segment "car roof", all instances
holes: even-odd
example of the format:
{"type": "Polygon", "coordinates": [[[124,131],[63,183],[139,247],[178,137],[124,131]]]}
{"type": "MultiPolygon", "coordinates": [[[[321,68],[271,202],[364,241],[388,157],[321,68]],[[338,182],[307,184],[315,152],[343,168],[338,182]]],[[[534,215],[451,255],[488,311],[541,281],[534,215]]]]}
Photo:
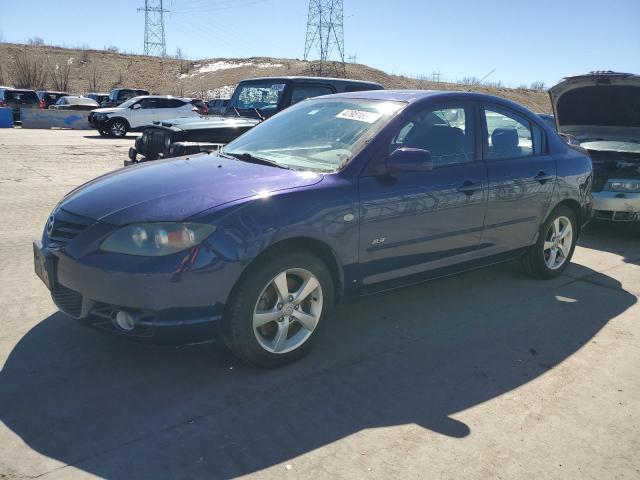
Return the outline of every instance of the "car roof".
{"type": "Polygon", "coordinates": [[[175,99],[183,101],[188,102],[192,100],[191,98],[182,97],[178,97],[170,95],[142,95],[134,97],[131,98],[142,99],[148,98],[169,99],[175,99]]]}
{"type": "Polygon", "coordinates": [[[333,83],[338,84],[353,84],[368,85],[382,87],[380,83],[369,81],[360,80],[344,78],[320,77],[305,76],[283,76],[279,77],[258,77],[245,79],[240,83],[258,81],[266,81],[264,80],[273,81],[298,82],[306,83],[311,82],[333,83]]]}

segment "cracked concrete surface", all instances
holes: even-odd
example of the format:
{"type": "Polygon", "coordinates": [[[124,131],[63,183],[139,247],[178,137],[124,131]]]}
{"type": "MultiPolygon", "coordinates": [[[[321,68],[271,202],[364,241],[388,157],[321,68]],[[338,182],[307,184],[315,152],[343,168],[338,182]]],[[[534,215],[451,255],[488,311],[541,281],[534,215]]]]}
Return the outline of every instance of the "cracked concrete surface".
{"type": "Polygon", "coordinates": [[[82,182],[120,166],[132,141],[101,139],[86,131],[0,130],[0,266],[3,327],[0,331],[0,478],[226,478],[247,475],[253,478],[440,478],[463,479],[506,478],[640,478],[640,306],[640,237],[625,228],[598,225],[587,230],[565,275],[550,282],[527,278],[514,264],[498,266],[339,306],[316,349],[300,363],[277,371],[259,371],[240,364],[219,344],[178,349],[143,346],[83,328],[55,310],[46,290],[33,273],[30,241],[38,237],[49,213],[63,194],[82,182]]]}

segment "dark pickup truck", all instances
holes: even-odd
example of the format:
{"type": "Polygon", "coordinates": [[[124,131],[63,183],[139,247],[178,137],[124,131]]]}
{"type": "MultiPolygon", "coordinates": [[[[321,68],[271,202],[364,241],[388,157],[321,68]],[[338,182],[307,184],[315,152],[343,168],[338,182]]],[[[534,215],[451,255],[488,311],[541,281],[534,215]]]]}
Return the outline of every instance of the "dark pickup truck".
{"type": "Polygon", "coordinates": [[[295,77],[271,77],[248,79],[239,83],[222,116],[179,118],[158,123],[145,128],[142,135],[136,139],[135,146],[129,149],[129,160],[125,161],[125,165],[145,161],[217,150],[221,146],[233,140],[267,118],[288,107],[308,98],[336,93],[383,89],[383,86],[377,83],[356,80],[315,77],[295,77]]]}

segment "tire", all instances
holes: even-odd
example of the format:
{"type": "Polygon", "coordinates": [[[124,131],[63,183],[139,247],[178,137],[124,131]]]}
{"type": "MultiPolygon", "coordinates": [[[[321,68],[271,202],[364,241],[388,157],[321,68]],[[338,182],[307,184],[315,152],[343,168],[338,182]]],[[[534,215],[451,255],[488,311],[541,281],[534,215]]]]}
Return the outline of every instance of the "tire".
{"type": "Polygon", "coordinates": [[[262,368],[276,368],[301,358],[311,349],[324,325],[334,303],[334,283],[327,266],[318,258],[307,253],[294,252],[290,253],[274,253],[257,260],[256,264],[251,266],[235,288],[226,306],[223,322],[223,338],[226,344],[235,355],[247,363],[262,368]]]}
{"type": "Polygon", "coordinates": [[[127,123],[123,120],[118,119],[114,119],[109,122],[107,126],[107,130],[110,136],[117,138],[122,138],[126,135],[128,131],[128,127],[127,123]]]}
{"type": "Polygon", "coordinates": [[[541,278],[549,279],[557,277],[563,273],[570,263],[576,244],[578,231],[577,226],[576,216],[573,210],[567,206],[561,205],[554,209],[540,229],[540,234],[536,243],[532,245],[522,259],[523,267],[529,274],[541,278]],[[571,230],[566,230],[569,225],[571,230]]]}

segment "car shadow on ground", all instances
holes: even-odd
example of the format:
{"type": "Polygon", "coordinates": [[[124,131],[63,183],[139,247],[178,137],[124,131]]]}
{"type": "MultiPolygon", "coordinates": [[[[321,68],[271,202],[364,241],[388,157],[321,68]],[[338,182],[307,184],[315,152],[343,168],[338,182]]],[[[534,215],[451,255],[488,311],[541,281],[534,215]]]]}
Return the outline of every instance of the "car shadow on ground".
{"type": "Polygon", "coordinates": [[[116,137],[102,136],[98,134],[96,135],[84,135],[83,138],[88,139],[113,140],[134,139],[140,134],[137,134],[129,133],[123,137],[116,137]]]}
{"type": "Polygon", "coordinates": [[[594,222],[589,224],[580,238],[579,245],[586,248],[609,252],[623,257],[624,261],[628,263],[640,263],[640,223],[634,225],[632,224],[608,222],[594,222]]]}
{"type": "MultiPolygon", "coordinates": [[[[365,429],[414,423],[448,437],[461,438],[473,434],[473,427],[453,418],[457,413],[520,387],[554,368],[584,346],[601,328],[637,301],[614,280],[607,277],[607,288],[566,276],[547,283],[529,279],[511,266],[500,266],[401,290],[390,294],[360,299],[339,307],[326,325],[316,349],[302,361],[279,370],[265,371],[243,366],[220,344],[177,349],[146,346],[83,328],[59,312],[45,319],[24,336],[10,354],[0,375],[0,420],[32,448],[43,455],[105,478],[227,478],[246,474],[285,462],[365,429]]],[[[584,267],[581,276],[600,276],[584,267]]]]}

